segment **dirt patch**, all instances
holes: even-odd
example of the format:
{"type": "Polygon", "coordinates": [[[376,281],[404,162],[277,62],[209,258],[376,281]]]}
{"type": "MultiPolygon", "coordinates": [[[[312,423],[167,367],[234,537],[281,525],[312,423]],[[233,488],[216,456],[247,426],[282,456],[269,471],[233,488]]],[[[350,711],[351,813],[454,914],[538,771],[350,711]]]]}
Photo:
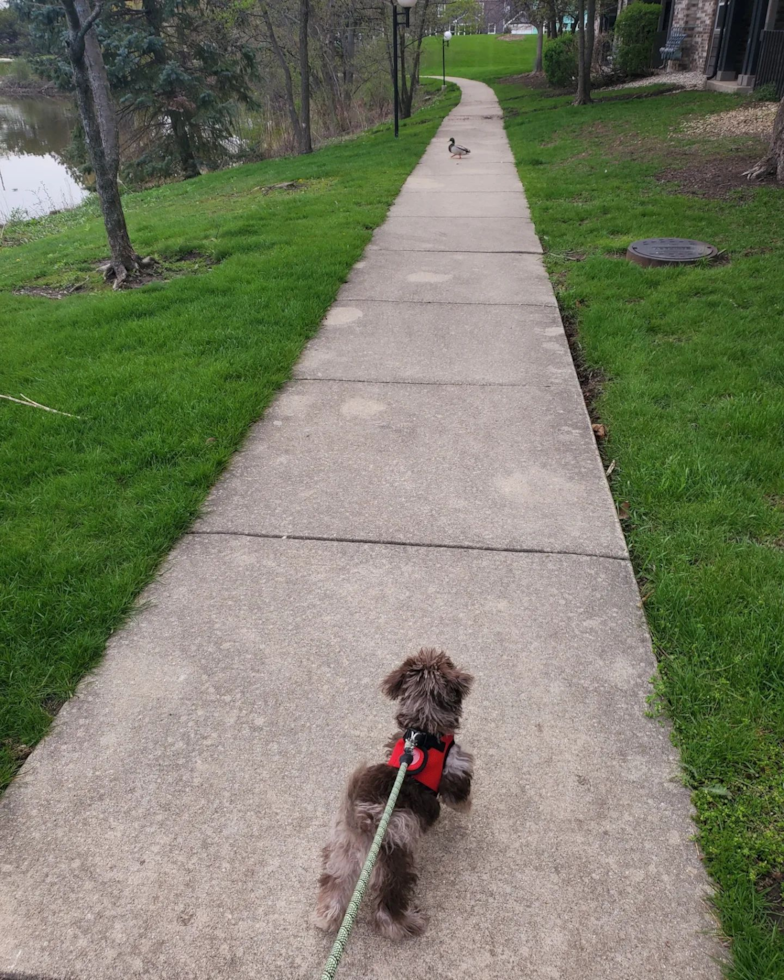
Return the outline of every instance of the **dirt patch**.
{"type": "Polygon", "coordinates": [[[774,871],[759,880],[756,884],[757,889],[764,897],[768,904],[766,916],[771,923],[779,928],[784,927],[784,871],[774,871]]]}
{"type": "Polygon", "coordinates": [[[22,763],[33,751],[32,747],[20,742],[17,742],[11,739],[5,739],[1,744],[7,750],[11,757],[15,762],[22,763]]]}
{"type": "Polygon", "coordinates": [[[37,287],[36,286],[22,287],[14,291],[14,295],[20,295],[40,297],[59,300],[80,291],[85,288],[87,284],[87,280],[83,283],[78,283],[68,287],[61,288],[41,286],[37,287]]]}
{"type": "Polygon", "coordinates": [[[306,181],[285,181],[274,184],[262,186],[254,188],[254,192],[260,192],[265,196],[275,192],[293,192],[307,189],[310,184],[306,181]]]}
{"type": "MultiPolygon", "coordinates": [[[[600,420],[595,410],[595,405],[602,392],[606,379],[605,375],[599,370],[591,368],[587,365],[582,346],[579,340],[577,317],[571,311],[561,308],[561,314],[565,332],[584,398],[592,423],[600,425],[600,420]]],[[[602,432],[602,438],[606,437],[606,432],[602,432]]]]}
{"type": "MultiPolygon", "coordinates": [[[[500,80],[500,84],[513,84],[528,89],[540,92],[546,97],[561,97],[575,94],[575,89],[567,88],[558,88],[550,86],[544,73],[534,73],[532,72],[506,77],[500,80]]],[[[507,103],[511,99],[505,99],[507,103]]]]}
{"type": "Polygon", "coordinates": [[[650,92],[637,90],[633,92],[627,93],[621,92],[616,95],[598,97],[599,89],[595,90],[593,94],[597,96],[596,102],[609,103],[658,98],[658,97],[671,95],[684,91],[679,85],[667,85],[650,92]]]}
{"type": "MultiPolygon", "coordinates": [[[[162,282],[188,275],[194,275],[207,271],[218,262],[211,256],[193,250],[171,259],[164,258],[145,267],[132,278],[127,279],[122,289],[133,289],[142,287],[154,282],[162,282]]],[[[77,293],[102,291],[111,288],[111,282],[106,282],[103,276],[108,263],[104,261],[96,264],[94,272],[77,282],[62,285],[32,284],[14,290],[15,295],[39,297],[55,300],[61,300],[77,293]]]]}
{"type": "Polygon", "coordinates": [[[750,196],[755,187],[762,185],[777,186],[774,178],[751,182],[743,175],[762,155],[762,149],[752,153],[746,151],[703,157],[699,157],[697,153],[687,155],[689,163],[681,167],[669,167],[656,174],[655,179],[659,182],[671,182],[676,184],[679,192],[687,195],[711,199],[723,199],[733,192],[743,191],[750,196]]]}
{"type": "MultiPolygon", "coordinates": [[[[194,250],[172,260],[165,260],[159,261],[150,257],[142,260],[142,267],[133,277],[129,277],[122,286],[123,290],[139,288],[154,282],[162,282],[185,275],[196,274],[205,270],[216,263],[210,257],[194,250]]],[[[109,264],[105,261],[97,265],[96,271],[104,274],[109,264]]]]}
{"type": "Polygon", "coordinates": [[[773,124],[779,103],[760,103],[760,104],[734,109],[726,112],[713,114],[686,121],[678,132],[678,135],[695,135],[710,139],[717,139],[740,136],[756,136],[768,140],[772,132],[773,124]]]}
{"type": "Polygon", "coordinates": [[[50,695],[43,700],[41,705],[44,711],[45,711],[53,718],[57,715],[66,702],[66,699],[55,695],[50,695]]]}

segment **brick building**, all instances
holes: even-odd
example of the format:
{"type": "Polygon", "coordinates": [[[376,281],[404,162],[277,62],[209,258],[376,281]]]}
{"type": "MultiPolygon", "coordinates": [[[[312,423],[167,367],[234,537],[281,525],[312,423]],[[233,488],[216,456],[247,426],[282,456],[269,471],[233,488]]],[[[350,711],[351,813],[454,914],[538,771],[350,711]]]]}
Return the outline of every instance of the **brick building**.
{"type": "Polygon", "coordinates": [[[774,84],[780,98],[784,96],[784,0],[664,0],[662,30],[668,34],[673,31],[682,31],[685,35],[679,67],[704,72],[709,86],[749,91],[762,85],[774,84]]]}

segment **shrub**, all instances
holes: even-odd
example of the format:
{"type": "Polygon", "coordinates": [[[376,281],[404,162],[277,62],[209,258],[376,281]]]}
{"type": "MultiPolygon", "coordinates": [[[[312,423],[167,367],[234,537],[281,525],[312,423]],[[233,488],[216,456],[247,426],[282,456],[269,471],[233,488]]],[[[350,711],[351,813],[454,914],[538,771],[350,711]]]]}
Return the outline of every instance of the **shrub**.
{"type": "Polygon", "coordinates": [[[642,2],[635,2],[627,6],[618,17],[615,24],[615,35],[618,46],[614,64],[625,74],[632,76],[645,74],[651,67],[652,55],[656,39],[661,11],[660,5],[642,2]]]}
{"type": "Polygon", "coordinates": [[[777,86],[773,81],[762,85],[755,89],[749,94],[748,99],[753,102],[775,102],[779,101],[777,86]]]}
{"type": "Polygon", "coordinates": [[[576,88],[578,61],[578,48],[576,36],[568,32],[548,42],[545,46],[543,56],[544,71],[548,81],[551,85],[561,88],[576,88]]]}

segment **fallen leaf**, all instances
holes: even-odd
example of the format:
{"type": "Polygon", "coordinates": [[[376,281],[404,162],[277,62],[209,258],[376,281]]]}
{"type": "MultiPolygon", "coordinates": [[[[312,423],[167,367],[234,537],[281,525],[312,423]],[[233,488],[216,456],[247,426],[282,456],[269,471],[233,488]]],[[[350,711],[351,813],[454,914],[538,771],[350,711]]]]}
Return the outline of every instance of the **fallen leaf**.
{"type": "Polygon", "coordinates": [[[616,466],[616,460],[612,460],[609,466],[606,471],[606,477],[609,478],[615,470],[616,466]]]}
{"type": "Polygon", "coordinates": [[[731,793],[726,787],[720,784],[716,784],[705,788],[706,792],[713,796],[724,798],[731,798],[731,793]]]}
{"type": "Polygon", "coordinates": [[[624,501],[619,505],[618,510],[618,516],[621,521],[628,520],[630,517],[630,506],[628,501],[624,501]]]}
{"type": "Polygon", "coordinates": [[[596,438],[601,440],[605,439],[607,434],[605,425],[601,424],[592,424],[592,429],[596,438]]]}

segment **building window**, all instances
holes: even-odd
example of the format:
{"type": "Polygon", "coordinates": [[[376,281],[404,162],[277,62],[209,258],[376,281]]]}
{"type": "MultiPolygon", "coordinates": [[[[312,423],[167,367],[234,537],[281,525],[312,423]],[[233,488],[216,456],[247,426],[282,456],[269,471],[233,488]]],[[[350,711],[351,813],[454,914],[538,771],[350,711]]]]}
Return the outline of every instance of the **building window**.
{"type": "Polygon", "coordinates": [[[496,34],[496,25],[494,24],[489,24],[487,30],[488,34],[496,34]]]}

